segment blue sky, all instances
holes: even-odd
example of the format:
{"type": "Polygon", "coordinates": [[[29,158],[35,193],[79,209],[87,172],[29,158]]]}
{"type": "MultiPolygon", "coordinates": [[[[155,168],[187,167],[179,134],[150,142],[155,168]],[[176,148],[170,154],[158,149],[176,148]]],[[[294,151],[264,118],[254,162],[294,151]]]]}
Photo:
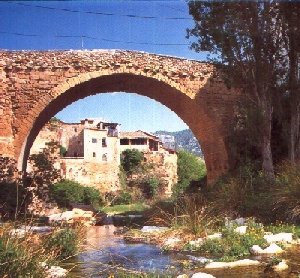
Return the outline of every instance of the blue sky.
{"type": "MultiPolygon", "coordinates": [[[[151,1],[146,1],[16,1],[6,1],[0,2],[0,49],[26,49],[39,50],[62,49],[120,49],[135,50],[199,60],[205,60],[206,55],[202,53],[195,53],[189,49],[189,41],[185,38],[186,28],[193,27],[193,21],[189,15],[187,5],[184,0],[168,1],[151,1]]],[[[112,94],[101,94],[83,99],[65,108],[57,116],[63,120],[73,122],[86,117],[101,117],[105,119],[121,123],[122,130],[135,130],[140,129],[149,131],[162,130],[174,131],[188,128],[171,110],[155,101],[135,94],[114,93],[112,94]],[[148,112],[146,117],[144,111],[148,112]]]]}

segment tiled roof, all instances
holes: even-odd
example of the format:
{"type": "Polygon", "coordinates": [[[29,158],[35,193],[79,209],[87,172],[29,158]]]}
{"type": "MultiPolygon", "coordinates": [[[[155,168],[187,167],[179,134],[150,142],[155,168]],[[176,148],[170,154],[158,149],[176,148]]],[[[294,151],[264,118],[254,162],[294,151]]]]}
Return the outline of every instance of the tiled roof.
{"type": "Polygon", "coordinates": [[[157,139],[158,141],[158,137],[149,133],[139,130],[138,131],[130,132],[120,132],[120,138],[126,138],[130,139],[137,138],[148,138],[157,139]]]}

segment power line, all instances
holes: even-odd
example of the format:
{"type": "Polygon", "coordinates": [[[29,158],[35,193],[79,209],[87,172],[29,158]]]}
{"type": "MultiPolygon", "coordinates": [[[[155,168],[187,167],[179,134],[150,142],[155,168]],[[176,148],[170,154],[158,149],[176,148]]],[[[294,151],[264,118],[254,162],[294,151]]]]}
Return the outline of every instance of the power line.
{"type": "MultiPolygon", "coordinates": [[[[32,7],[50,10],[55,10],[72,13],[79,13],[96,15],[109,16],[115,16],[132,18],[145,19],[155,19],[174,20],[191,20],[191,18],[187,17],[162,17],[150,16],[146,16],[131,14],[119,14],[102,12],[90,11],[83,11],[70,9],[64,8],[51,7],[47,6],[37,5],[30,4],[17,2],[13,2],[14,4],[22,6],[32,7]]],[[[12,3],[8,1],[7,1],[5,2],[12,3]]]]}
{"type": "MultiPolygon", "coordinates": [[[[145,42],[125,41],[117,40],[105,38],[99,38],[91,36],[85,35],[50,35],[50,37],[55,38],[74,38],[87,39],[101,41],[116,43],[133,44],[142,45],[161,46],[188,46],[191,44],[185,43],[157,43],[145,42]]],[[[0,34],[10,35],[28,37],[49,37],[49,35],[29,34],[16,32],[0,31],[0,34]]]]}

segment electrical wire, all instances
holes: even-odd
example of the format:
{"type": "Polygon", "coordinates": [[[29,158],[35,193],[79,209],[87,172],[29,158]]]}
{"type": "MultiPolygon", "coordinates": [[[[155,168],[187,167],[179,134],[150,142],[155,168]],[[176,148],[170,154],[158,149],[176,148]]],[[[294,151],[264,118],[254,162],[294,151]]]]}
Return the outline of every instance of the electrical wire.
{"type": "MultiPolygon", "coordinates": [[[[74,38],[87,39],[101,41],[116,43],[131,44],[142,45],[161,46],[188,46],[191,44],[185,43],[157,43],[145,42],[125,41],[117,40],[105,38],[100,38],[84,35],[50,35],[50,37],[55,38],[74,38]]],[[[49,35],[30,34],[15,32],[0,31],[0,34],[10,35],[28,37],[49,37],[49,35]]]]}
{"type": "Polygon", "coordinates": [[[187,17],[162,17],[150,16],[146,16],[131,14],[119,14],[102,12],[90,11],[83,11],[70,9],[64,8],[51,7],[47,6],[28,4],[26,3],[14,2],[6,1],[4,2],[16,4],[17,5],[31,7],[44,9],[51,10],[56,10],[64,12],[76,13],[89,14],[95,15],[110,16],[115,16],[132,18],[143,19],[155,19],[174,20],[191,20],[191,18],[187,17]]]}

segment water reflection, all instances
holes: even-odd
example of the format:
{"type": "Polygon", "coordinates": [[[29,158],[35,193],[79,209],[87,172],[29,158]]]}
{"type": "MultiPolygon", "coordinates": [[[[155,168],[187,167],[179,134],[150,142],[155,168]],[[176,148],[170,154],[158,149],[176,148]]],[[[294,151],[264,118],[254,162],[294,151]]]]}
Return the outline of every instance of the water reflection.
{"type": "MultiPolygon", "coordinates": [[[[114,233],[118,228],[112,225],[98,226],[89,228],[86,233],[86,244],[85,251],[70,261],[78,265],[71,272],[71,278],[88,277],[109,277],[109,273],[113,273],[118,269],[124,268],[143,272],[168,273],[172,277],[177,277],[177,275],[183,273],[190,274],[198,271],[212,274],[218,278],[245,278],[278,277],[287,278],[300,277],[300,246],[289,249],[282,257],[288,260],[289,269],[280,273],[275,273],[265,265],[253,267],[245,267],[230,269],[208,270],[201,268],[190,271],[187,269],[183,269],[182,261],[187,261],[188,257],[184,254],[169,254],[163,253],[156,246],[145,244],[126,244],[121,237],[114,235],[114,233]]],[[[268,257],[264,257],[263,261],[268,261],[268,257]]]]}

